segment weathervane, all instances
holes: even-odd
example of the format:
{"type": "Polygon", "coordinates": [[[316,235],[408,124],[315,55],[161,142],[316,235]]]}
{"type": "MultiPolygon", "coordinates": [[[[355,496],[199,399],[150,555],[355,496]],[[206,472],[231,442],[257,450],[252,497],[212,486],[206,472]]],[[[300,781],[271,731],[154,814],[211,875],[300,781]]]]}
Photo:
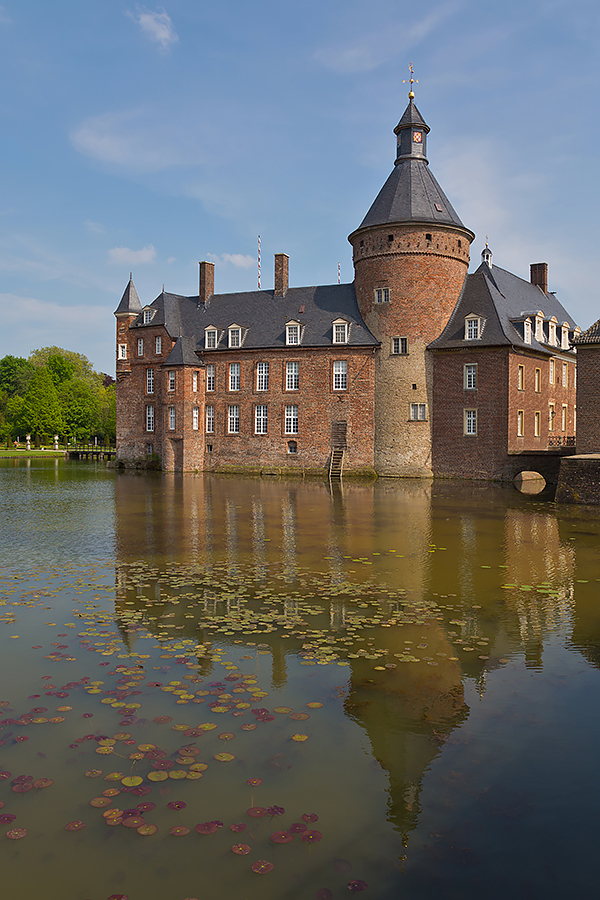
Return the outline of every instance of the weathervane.
{"type": "MultiPolygon", "coordinates": [[[[410,83],[410,88],[408,96],[410,100],[414,99],[415,95],[412,89],[412,85],[415,83],[418,83],[418,79],[414,79],[414,71],[413,64],[409,63],[410,78],[408,80],[409,85],[410,83]]],[[[403,79],[403,83],[407,83],[407,79],[403,79]]]]}

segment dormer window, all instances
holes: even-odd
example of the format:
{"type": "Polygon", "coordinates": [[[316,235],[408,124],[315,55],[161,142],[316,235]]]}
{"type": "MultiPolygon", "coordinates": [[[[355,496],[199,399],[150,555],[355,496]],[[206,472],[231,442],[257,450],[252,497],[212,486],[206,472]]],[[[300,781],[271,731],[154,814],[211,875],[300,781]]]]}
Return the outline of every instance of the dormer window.
{"type": "Polygon", "coordinates": [[[144,325],[149,324],[152,320],[154,313],[154,311],[150,309],[145,309],[143,312],[143,323],[144,325]]]}
{"type": "Polygon", "coordinates": [[[552,317],[548,323],[548,343],[553,346],[556,346],[557,342],[557,334],[556,329],[557,325],[557,321],[555,317],[552,317]]]}
{"type": "Polygon", "coordinates": [[[209,327],[205,329],[205,349],[216,349],[217,345],[217,330],[213,327],[209,327]]]}
{"type": "Polygon", "coordinates": [[[229,329],[229,340],[228,342],[229,348],[239,348],[241,345],[241,328],[236,325],[232,325],[229,329]]]}
{"type": "Polygon", "coordinates": [[[535,336],[536,340],[543,343],[545,338],[543,325],[544,313],[540,310],[535,317],[535,336]]]}
{"type": "Polygon", "coordinates": [[[299,345],[300,341],[300,324],[296,322],[290,322],[286,324],[286,345],[299,345]]]}
{"type": "Polygon", "coordinates": [[[333,324],[333,344],[343,344],[347,343],[348,337],[348,326],[347,322],[336,320],[333,324]]]}
{"type": "Polygon", "coordinates": [[[531,345],[532,335],[532,329],[531,320],[528,318],[524,320],[524,342],[531,345]]]}
{"type": "Polygon", "coordinates": [[[569,323],[564,322],[561,328],[561,349],[565,350],[569,350],[569,323]]]}
{"type": "Polygon", "coordinates": [[[465,340],[476,340],[481,337],[482,327],[482,321],[480,317],[474,316],[469,316],[465,318],[465,340]]]}
{"type": "Polygon", "coordinates": [[[375,289],[374,294],[375,303],[389,303],[390,299],[390,292],[389,288],[385,287],[375,289]]]}

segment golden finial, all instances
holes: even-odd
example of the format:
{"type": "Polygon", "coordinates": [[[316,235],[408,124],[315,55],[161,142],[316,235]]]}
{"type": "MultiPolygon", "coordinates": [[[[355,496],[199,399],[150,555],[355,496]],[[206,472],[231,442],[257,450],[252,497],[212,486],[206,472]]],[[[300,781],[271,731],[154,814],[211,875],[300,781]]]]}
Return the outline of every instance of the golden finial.
{"type": "MultiPolygon", "coordinates": [[[[414,79],[414,70],[413,65],[411,62],[409,65],[410,78],[408,80],[409,85],[410,83],[410,88],[408,96],[410,100],[414,99],[415,95],[412,89],[412,85],[415,83],[418,83],[418,79],[414,79]]],[[[407,83],[407,79],[403,79],[403,83],[407,83]]]]}

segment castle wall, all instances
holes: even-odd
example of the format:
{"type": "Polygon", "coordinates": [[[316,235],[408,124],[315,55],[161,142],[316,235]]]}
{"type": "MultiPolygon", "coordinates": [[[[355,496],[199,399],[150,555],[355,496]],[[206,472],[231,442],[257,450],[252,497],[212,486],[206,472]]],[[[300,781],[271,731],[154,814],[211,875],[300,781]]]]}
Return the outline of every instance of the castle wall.
{"type": "Polygon", "coordinates": [[[586,454],[600,452],[600,344],[582,344],[577,346],[578,371],[577,392],[577,453],[586,454]]]}

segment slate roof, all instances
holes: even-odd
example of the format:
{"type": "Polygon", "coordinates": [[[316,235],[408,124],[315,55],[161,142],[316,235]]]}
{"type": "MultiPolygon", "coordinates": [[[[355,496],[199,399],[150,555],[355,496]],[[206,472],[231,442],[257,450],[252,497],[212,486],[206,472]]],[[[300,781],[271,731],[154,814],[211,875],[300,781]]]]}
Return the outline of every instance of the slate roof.
{"type": "Polygon", "coordinates": [[[421,126],[427,133],[431,130],[420,113],[413,100],[411,99],[398,124],[395,130],[395,132],[406,126],[415,125],[421,126]]]}
{"type": "Polygon", "coordinates": [[[204,329],[213,325],[220,335],[225,331],[225,338],[212,353],[228,348],[226,331],[233,323],[242,327],[242,349],[284,348],[286,344],[286,323],[293,320],[302,326],[300,347],[331,347],[333,336],[332,322],[341,318],[349,324],[347,346],[380,346],[378,342],[365,325],[358,308],[353,284],[289,288],[284,298],[275,298],[273,290],[218,294],[214,294],[206,305],[198,303],[198,296],[185,296],[162,292],[150,306],[155,312],[151,321],[145,327],[141,313],[130,327],[137,328],[164,325],[172,339],[182,338],[173,348],[168,360],[170,364],[198,364],[196,353],[204,350],[204,329]]]}
{"type": "Polygon", "coordinates": [[[137,313],[141,312],[142,308],[141,302],[131,276],[129,282],[124,292],[118,307],[115,312],[115,315],[137,313]]]}
{"type": "Polygon", "coordinates": [[[577,345],[595,344],[600,342],[600,319],[589,328],[573,339],[573,343],[577,345]]]}
{"type": "Polygon", "coordinates": [[[453,349],[473,347],[510,345],[529,350],[533,349],[548,354],[556,354],[560,348],[539,342],[535,338],[535,329],[532,329],[531,343],[525,343],[522,324],[527,315],[533,316],[537,311],[543,311],[546,320],[554,316],[558,321],[558,333],[563,322],[569,322],[571,332],[576,327],[572,318],[553,293],[545,293],[538,287],[495,265],[491,268],[483,262],[474,274],[467,275],[461,295],[446,326],[440,336],[429,345],[429,349],[453,349]],[[471,314],[478,316],[485,320],[481,337],[476,340],[464,340],[465,318],[471,314]]]}

